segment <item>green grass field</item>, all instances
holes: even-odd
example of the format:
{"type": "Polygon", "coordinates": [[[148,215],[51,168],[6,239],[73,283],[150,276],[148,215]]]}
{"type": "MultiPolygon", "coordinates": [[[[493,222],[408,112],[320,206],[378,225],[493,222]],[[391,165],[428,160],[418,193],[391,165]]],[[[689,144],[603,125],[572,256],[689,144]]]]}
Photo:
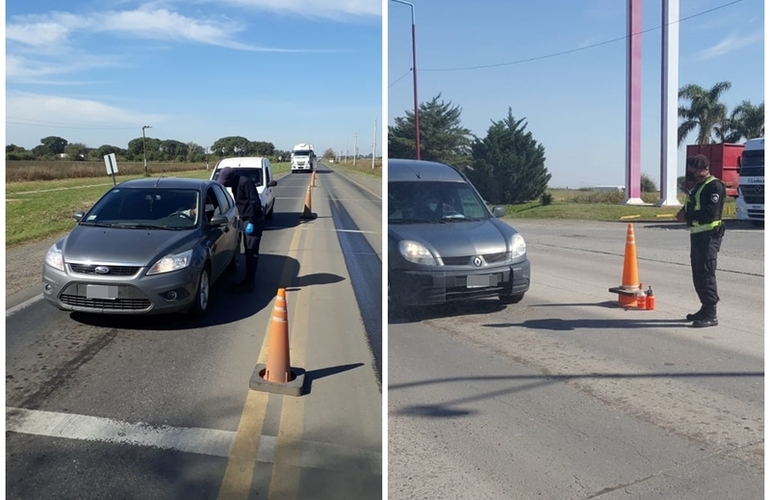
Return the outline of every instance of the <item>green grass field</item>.
{"type": "MultiPolygon", "coordinates": [[[[14,182],[6,183],[6,248],[64,233],[74,226],[72,216],[75,212],[87,210],[105,193],[113,186],[112,176],[107,176],[105,171],[104,176],[44,181],[14,182]]],[[[205,179],[210,177],[212,171],[203,169],[185,172],[177,171],[163,176],[183,177],[205,179]]],[[[289,172],[289,163],[273,164],[274,174],[289,172]]],[[[119,183],[127,180],[145,177],[142,175],[116,176],[115,181],[119,183]]],[[[151,175],[152,179],[161,175],[151,175]]]]}

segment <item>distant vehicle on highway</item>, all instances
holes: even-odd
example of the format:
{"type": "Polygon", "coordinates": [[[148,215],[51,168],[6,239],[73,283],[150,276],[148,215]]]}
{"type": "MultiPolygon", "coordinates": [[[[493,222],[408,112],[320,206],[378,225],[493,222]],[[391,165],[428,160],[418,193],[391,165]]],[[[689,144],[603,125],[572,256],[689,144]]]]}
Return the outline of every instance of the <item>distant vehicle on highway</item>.
{"type": "Polygon", "coordinates": [[[317,157],[316,157],[313,145],[303,143],[295,145],[291,153],[291,173],[302,172],[312,173],[316,167],[317,157]]]}
{"type": "MultiPolygon", "coordinates": [[[[277,186],[277,182],[274,178],[270,162],[268,158],[264,157],[234,157],[223,159],[218,162],[213,170],[210,179],[216,181],[223,168],[230,167],[234,169],[236,173],[250,177],[255,184],[257,188],[265,215],[268,218],[272,217],[274,208],[275,198],[273,187],[277,186]]],[[[227,189],[231,196],[234,196],[231,189],[227,189]]]]}
{"type": "Polygon", "coordinates": [[[210,287],[228,268],[237,269],[240,250],[241,233],[238,228],[238,212],[232,198],[224,188],[214,181],[193,179],[161,178],[129,180],[113,187],[87,213],[79,212],[74,215],[77,224],[68,235],[52,245],[45,257],[42,276],[44,297],[53,305],[64,310],[106,314],[147,314],[186,311],[195,316],[202,316],[208,311],[210,287]]]}
{"type": "Polygon", "coordinates": [[[498,207],[491,212],[466,176],[452,166],[434,162],[399,159],[388,159],[388,303],[395,309],[403,306],[437,304],[496,296],[505,304],[518,303],[528,290],[530,282],[530,268],[524,239],[514,228],[496,218],[505,214],[504,208],[498,207]]]}

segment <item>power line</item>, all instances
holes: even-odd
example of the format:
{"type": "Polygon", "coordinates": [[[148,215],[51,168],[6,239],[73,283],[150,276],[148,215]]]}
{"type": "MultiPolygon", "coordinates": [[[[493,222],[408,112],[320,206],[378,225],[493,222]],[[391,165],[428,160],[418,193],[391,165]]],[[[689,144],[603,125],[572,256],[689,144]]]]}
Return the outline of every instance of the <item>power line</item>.
{"type": "MultiPolygon", "coordinates": [[[[424,72],[428,71],[433,72],[468,71],[471,70],[486,69],[521,64],[565,55],[594,48],[616,42],[628,39],[629,35],[619,37],[582,47],[536,57],[501,63],[453,68],[448,68],[420,69],[424,72]]],[[[680,23],[742,2],[745,0],[734,0],[734,1],[682,18],[669,24],[680,23]]],[[[655,27],[632,34],[631,36],[638,36],[656,30],[661,29],[663,24],[655,27]]]]}
{"type": "Polygon", "coordinates": [[[44,127],[53,127],[75,129],[100,130],[131,130],[136,127],[121,127],[97,125],[90,126],[67,123],[38,120],[14,117],[7,117],[6,123],[17,125],[44,127]],[[13,121],[15,120],[24,120],[22,121],[13,121]]]}
{"type": "Polygon", "coordinates": [[[412,69],[410,68],[408,71],[391,84],[387,87],[390,88],[396,84],[411,73],[412,69]]]}

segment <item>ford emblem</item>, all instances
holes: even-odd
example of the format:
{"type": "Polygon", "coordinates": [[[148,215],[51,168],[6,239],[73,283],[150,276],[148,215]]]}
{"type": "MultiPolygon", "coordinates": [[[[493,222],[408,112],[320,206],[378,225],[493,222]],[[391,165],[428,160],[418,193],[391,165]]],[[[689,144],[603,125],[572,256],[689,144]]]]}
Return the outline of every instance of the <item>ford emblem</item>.
{"type": "Polygon", "coordinates": [[[108,274],[110,270],[109,267],[103,266],[97,266],[96,268],[95,266],[94,272],[98,274],[108,274]]]}
{"type": "Polygon", "coordinates": [[[473,260],[473,264],[477,267],[481,267],[483,262],[481,258],[482,257],[476,256],[473,260]]]}

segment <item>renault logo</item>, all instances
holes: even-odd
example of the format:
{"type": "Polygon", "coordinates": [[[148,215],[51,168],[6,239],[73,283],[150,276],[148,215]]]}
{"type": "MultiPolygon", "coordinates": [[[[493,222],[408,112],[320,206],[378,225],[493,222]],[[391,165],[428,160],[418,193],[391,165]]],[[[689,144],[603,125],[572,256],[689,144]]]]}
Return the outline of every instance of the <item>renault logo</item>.
{"type": "Polygon", "coordinates": [[[109,267],[103,266],[97,266],[96,268],[95,266],[94,272],[98,274],[108,274],[110,270],[109,267]]]}
{"type": "Polygon", "coordinates": [[[481,267],[483,263],[483,261],[481,257],[480,256],[476,256],[473,260],[473,264],[477,267],[481,267]]]}

